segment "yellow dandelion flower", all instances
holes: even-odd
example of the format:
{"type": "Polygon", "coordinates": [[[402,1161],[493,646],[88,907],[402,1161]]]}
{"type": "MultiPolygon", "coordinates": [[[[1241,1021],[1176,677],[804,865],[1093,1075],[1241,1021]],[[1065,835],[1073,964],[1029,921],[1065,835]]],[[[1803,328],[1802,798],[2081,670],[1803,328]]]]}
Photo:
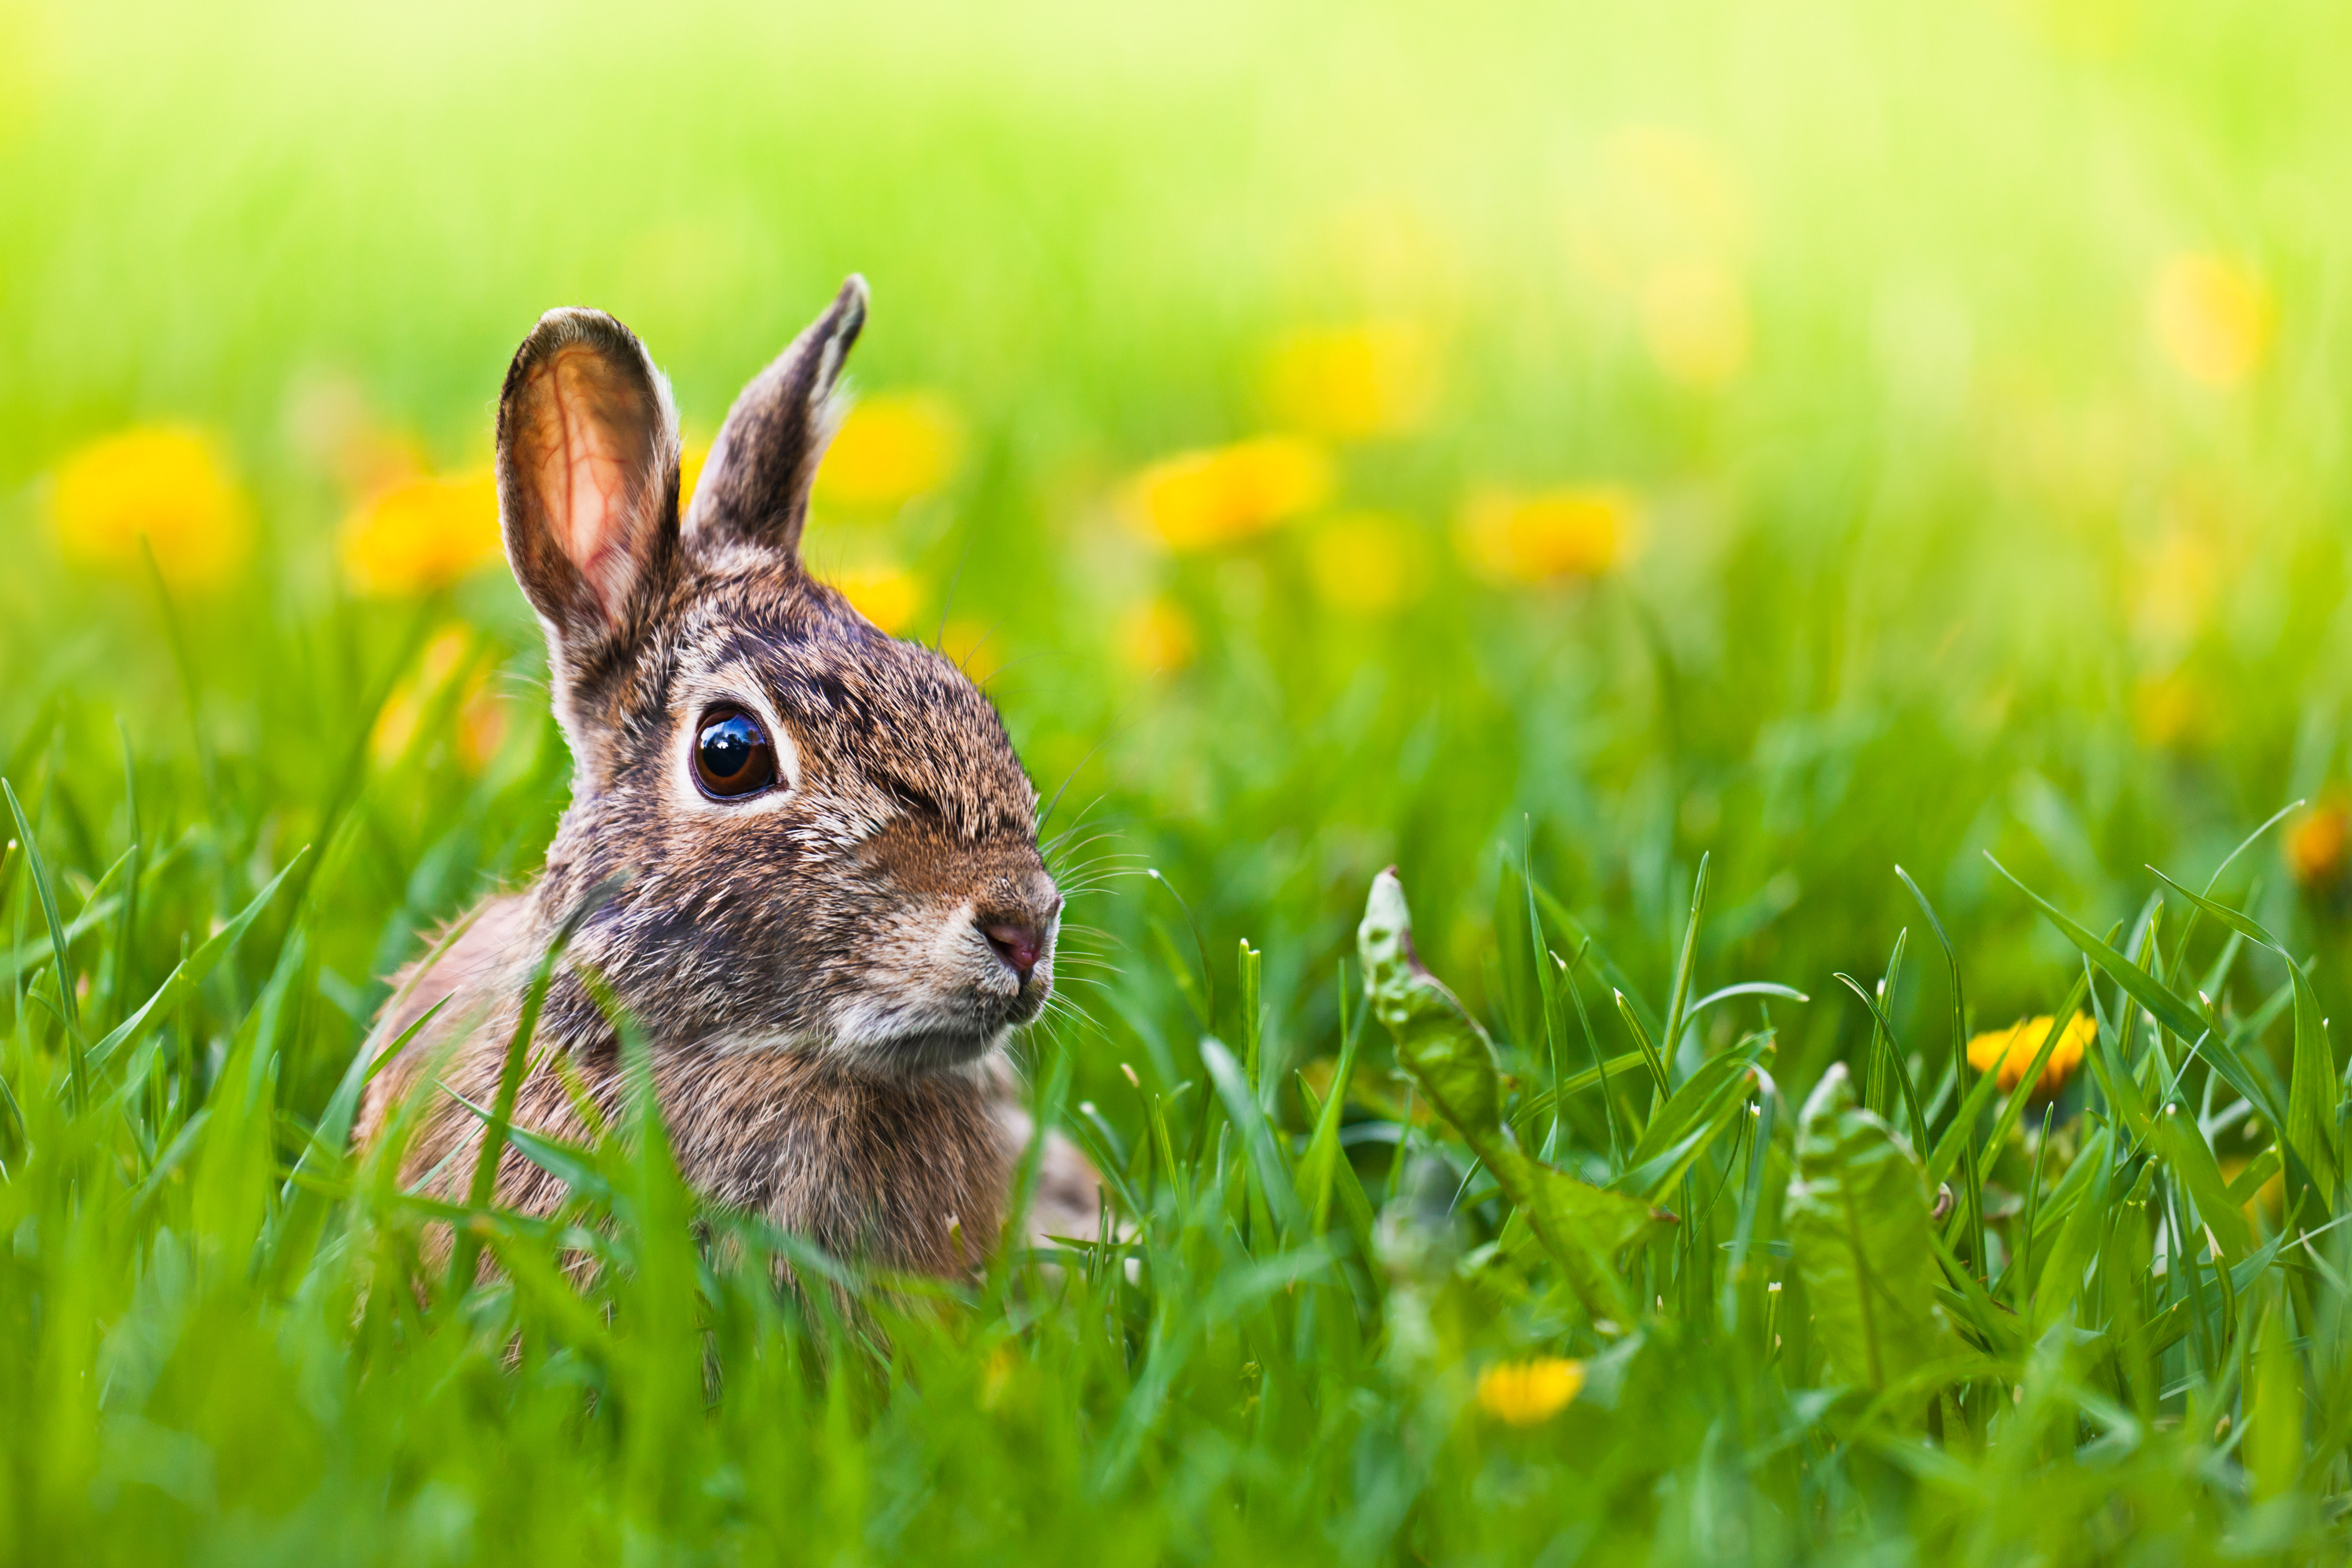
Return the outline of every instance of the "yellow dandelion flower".
{"type": "MultiPolygon", "coordinates": [[[[1968,1043],[1967,1053],[1970,1067],[1979,1073],[1996,1072],[2001,1090],[2013,1089],[2032,1063],[2053,1023],[2052,1016],[2032,1017],[2011,1026],[1978,1034],[1968,1043]]],[[[2080,1067],[2086,1047],[2095,1037],[2095,1026],[2089,1016],[2077,1012],[2063,1027],[2034,1089],[2042,1096],[2053,1096],[2080,1067]]]]}
{"type": "Polygon", "coordinates": [[[1419,531],[1407,520],[1385,513],[1364,511],[1339,514],[1317,526],[1305,542],[1307,574],[1320,599],[1338,609],[1365,614],[1380,614],[1411,601],[1425,587],[1423,541],[1419,531]]]}
{"type": "Polygon", "coordinates": [[[1181,552],[1213,547],[1256,534],[1278,522],[1323,505],[1335,484],[1331,458],[1318,445],[1296,437],[1266,437],[1222,447],[1182,454],[1150,466],[1135,480],[1135,507],[1143,531],[1169,548],[1181,552]]]}
{"type": "Polygon", "coordinates": [[[454,719],[457,758],[468,773],[478,773],[498,754],[508,731],[508,708],[495,689],[490,671],[474,662],[475,638],[468,628],[452,626],[439,630],[426,645],[414,677],[399,684],[378,716],[370,738],[370,752],[380,767],[394,764],[413,744],[429,707],[440,698],[450,680],[462,675],[466,684],[454,719]]]}
{"type": "Polygon", "coordinates": [[[855,609],[882,630],[895,635],[906,627],[920,606],[923,592],[916,577],[893,563],[877,563],[842,568],[824,574],[827,581],[845,596],[855,609]]]}
{"type": "Polygon", "coordinates": [[[2236,263],[2210,255],[2189,253],[2170,257],[2159,270],[2149,292],[2149,327],[2159,347],[2181,373],[2206,385],[2225,389],[2243,382],[2257,368],[2268,348],[2273,326],[2273,307],[2268,289],[2258,277],[2236,263]]]}
{"type": "Polygon", "coordinates": [[[825,453],[817,475],[816,490],[820,500],[854,509],[889,509],[940,488],[951,475],[962,447],[962,425],[952,405],[936,393],[913,392],[868,395],[856,402],[825,453]]]}
{"type": "Polygon", "coordinates": [[[1637,303],[1644,342],[1660,371],[1671,381],[1703,391],[1722,387],[1737,377],[1747,363],[1750,343],[1749,318],[1744,292],[1729,269],[1713,262],[1675,262],[1657,268],[1642,286],[1637,303]]]}
{"type": "Polygon", "coordinates": [[[338,549],[345,579],[358,594],[376,595],[413,595],[451,584],[498,559],[501,552],[499,503],[494,476],[486,469],[468,474],[414,479],[382,490],[362,504],[342,524],[338,549]]]}
{"type": "Polygon", "coordinates": [[[70,453],[56,472],[51,519],[62,556],[77,565],[111,571],[140,569],[142,537],[149,542],[160,571],[175,586],[201,590],[221,585],[244,564],[252,541],[245,500],[223,463],[215,442],[202,431],[180,425],[135,427],[89,443],[70,453]]]}
{"type": "Polygon", "coordinates": [[[1480,1373],[1476,1389],[1477,1403],[1489,1415],[1516,1426],[1534,1426],[1550,1418],[1575,1398],[1586,1378],[1582,1362],[1557,1357],[1540,1357],[1524,1361],[1492,1364],[1480,1373]]]}
{"type": "Polygon", "coordinates": [[[1289,333],[1276,345],[1266,367],[1265,394],[1270,411],[1283,426],[1325,437],[1343,439],[1401,436],[1424,426],[1434,406],[1436,385],[1435,353],[1429,332],[1412,322],[1384,321],[1336,330],[1301,330],[1289,333]]]}
{"type": "Polygon", "coordinates": [[[958,618],[948,620],[941,631],[940,652],[958,664],[975,683],[986,682],[1004,663],[1004,646],[998,627],[967,619],[958,618]]]}
{"type": "Polygon", "coordinates": [[[1570,576],[1594,577],[1617,564],[1628,551],[1637,514],[1634,500],[1628,491],[1609,485],[1561,488],[1530,496],[1487,490],[1473,496],[1459,522],[1458,540],[1466,562],[1478,574],[1498,583],[1540,583],[1570,576]]]}
{"type": "Polygon", "coordinates": [[[1171,673],[1190,665],[1197,650],[1197,637],[1192,623],[1179,605],[1163,597],[1134,605],[1120,618],[1115,632],[1115,646],[1122,662],[1131,670],[1144,675],[1171,673]]]}
{"type": "Polygon", "coordinates": [[[2317,805],[2301,816],[2289,828],[2283,844],[2284,856],[2297,884],[2310,892],[2332,889],[2342,883],[2352,862],[2352,813],[2341,793],[2333,792],[2317,805]]]}

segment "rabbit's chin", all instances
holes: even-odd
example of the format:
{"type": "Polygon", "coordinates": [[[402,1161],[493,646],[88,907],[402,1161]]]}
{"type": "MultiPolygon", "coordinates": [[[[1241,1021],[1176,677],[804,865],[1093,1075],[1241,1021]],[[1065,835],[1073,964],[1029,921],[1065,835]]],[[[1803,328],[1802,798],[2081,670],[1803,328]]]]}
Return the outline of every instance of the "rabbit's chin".
{"type": "Polygon", "coordinates": [[[836,1041],[834,1055],[867,1072],[913,1076],[941,1072],[970,1065],[1002,1046],[1011,1031],[1008,1026],[985,1034],[933,1029],[877,1039],[836,1041]]]}
{"type": "Polygon", "coordinates": [[[1035,987],[1016,997],[978,996],[909,1004],[905,998],[864,997],[836,1008],[831,1037],[822,1047],[828,1058],[864,1071],[898,1074],[940,1072],[972,1063],[1002,1047],[1014,1030],[1034,1021],[1044,1007],[1044,987],[1035,987]]]}

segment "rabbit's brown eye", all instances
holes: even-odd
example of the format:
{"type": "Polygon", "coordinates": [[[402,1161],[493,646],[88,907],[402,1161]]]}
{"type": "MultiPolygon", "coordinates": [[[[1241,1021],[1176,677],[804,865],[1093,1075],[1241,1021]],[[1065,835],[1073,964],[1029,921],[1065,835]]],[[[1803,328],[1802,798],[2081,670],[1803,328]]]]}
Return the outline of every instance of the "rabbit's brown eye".
{"type": "Polygon", "coordinates": [[[774,782],[776,775],[774,750],[758,721],[738,710],[719,710],[706,716],[698,731],[694,754],[694,770],[698,784],[707,795],[716,798],[737,798],[763,789],[774,782]]]}

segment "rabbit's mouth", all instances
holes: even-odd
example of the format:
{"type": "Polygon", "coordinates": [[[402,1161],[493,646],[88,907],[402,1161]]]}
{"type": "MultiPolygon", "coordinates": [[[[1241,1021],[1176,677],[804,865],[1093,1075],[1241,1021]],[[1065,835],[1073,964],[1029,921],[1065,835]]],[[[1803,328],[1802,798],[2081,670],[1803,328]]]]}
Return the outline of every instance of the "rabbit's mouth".
{"type": "Polygon", "coordinates": [[[932,1072],[969,1064],[1000,1047],[1013,1031],[1034,1021],[1044,1011],[1052,984],[1050,948],[1015,974],[992,952],[988,967],[958,965],[949,975],[929,974],[899,986],[881,986],[835,1005],[833,1044],[836,1053],[865,1066],[902,1073],[932,1072]]]}
{"type": "Polygon", "coordinates": [[[861,1066],[898,1074],[925,1074],[965,1066],[998,1048],[1014,1028],[1033,1020],[1042,1009],[1042,999],[1015,1016],[1006,1016],[1001,1009],[976,1009],[969,1018],[936,1017],[925,1020],[901,1016],[881,1028],[851,1026],[841,1030],[835,1036],[834,1050],[861,1066]]]}

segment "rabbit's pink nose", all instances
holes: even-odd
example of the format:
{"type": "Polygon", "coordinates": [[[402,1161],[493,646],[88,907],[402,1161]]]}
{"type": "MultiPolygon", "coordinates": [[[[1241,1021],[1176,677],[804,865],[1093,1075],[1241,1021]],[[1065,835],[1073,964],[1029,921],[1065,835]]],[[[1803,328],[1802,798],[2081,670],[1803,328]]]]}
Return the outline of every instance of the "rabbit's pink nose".
{"type": "Polygon", "coordinates": [[[998,957],[1025,984],[1036,966],[1046,943],[1045,932],[1037,927],[1014,923],[988,923],[981,929],[998,957]]]}

